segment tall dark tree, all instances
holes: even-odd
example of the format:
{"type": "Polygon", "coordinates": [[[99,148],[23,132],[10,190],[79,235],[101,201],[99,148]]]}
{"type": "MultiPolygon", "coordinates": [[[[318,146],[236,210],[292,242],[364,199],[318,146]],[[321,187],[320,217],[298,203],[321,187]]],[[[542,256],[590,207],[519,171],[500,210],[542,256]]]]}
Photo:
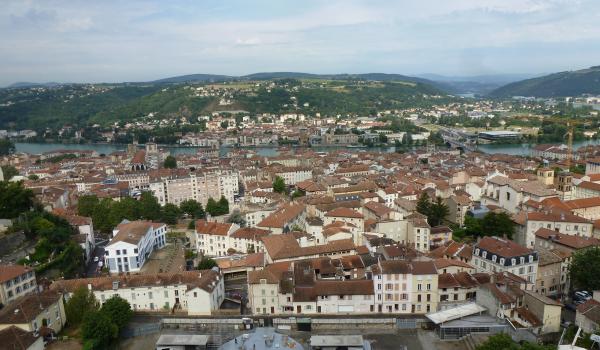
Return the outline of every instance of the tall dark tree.
{"type": "Polygon", "coordinates": [[[430,216],[431,204],[430,199],[426,192],[423,192],[419,198],[417,202],[416,208],[417,212],[426,216],[430,216]]]}
{"type": "Polygon", "coordinates": [[[593,247],[576,252],[572,257],[572,261],[569,268],[569,273],[573,284],[576,288],[584,290],[600,290],[600,265],[600,247],[593,247]]]}
{"type": "Polygon", "coordinates": [[[174,204],[170,203],[167,203],[162,209],[162,220],[163,222],[168,224],[173,225],[177,224],[177,221],[181,213],[180,209],[174,204]]]}
{"type": "Polygon", "coordinates": [[[133,312],[129,303],[124,299],[117,295],[110,297],[102,306],[101,312],[107,314],[113,323],[117,325],[118,329],[121,330],[127,325],[133,315],[133,312]]]}
{"type": "Polygon", "coordinates": [[[156,198],[151,192],[143,192],[141,196],[139,201],[140,205],[140,214],[141,218],[148,220],[159,220],[161,216],[161,207],[156,198]]]}
{"type": "Polygon", "coordinates": [[[24,188],[21,182],[12,182],[2,181],[0,184],[0,218],[14,218],[18,216],[22,213],[28,211],[32,208],[34,195],[32,191],[29,189],[24,188]]]}
{"type": "Polygon", "coordinates": [[[210,197],[207,202],[206,207],[206,212],[210,214],[211,216],[215,216],[219,215],[219,210],[217,202],[211,197],[210,197]]]}
{"type": "Polygon", "coordinates": [[[79,326],[87,313],[98,311],[99,305],[92,291],[83,286],[76,289],[65,305],[65,310],[68,322],[72,325],[79,326]]]}
{"type": "Polygon", "coordinates": [[[0,139],[0,156],[8,155],[14,153],[15,149],[15,146],[13,142],[9,139],[4,138],[6,139],[0,139]]]}
{"type": "Polygon", "coordinates": [[[99,198],[95,195],[85,195],[80,197],[79,196],[77,210],[78,208],[78,214],[87,217],[91,217],[96,209],[99,203],[99,198]]]}
{"type": "Polygon", "coordinates": [[[164,168],[174,169],[177,168],[177,162],[175,157],[170,155],[166,157],[163,164],[164,168]]]}
{"type": "Polygon", "coordinates": [[[210,269],[213,267],[218,266],[216,262],[212,259],[208,257],[203,257],[200,262],[197,268],[199,269],[197,270],[205,270],[210,269]]]}
{"type": "Polygon", "coordinates": [[[273,191],[277,193],[285,193],[286,191],[286,186],[285,182],[283,178],[279,176],[276,176],[273,182],[273,191]]]}
{"type": "Polygon", "coordinates": [[[13,177],[17,175],[19,175],[19,173],[15,167],[10,165],[5,165],[1,167],[3,175],[4,181],[8,181],[9,180],[13,177]]]}
{"type": "Polygon", "coordinates": [[[205,217],[205,213],[201,203],[197,202],[196,200],[190,199],[182,202],[181,203],[179,207],[183,213],[184,213],[194,218],[199,219],[203,218],[205,217]]]}
{"type": "Polygon", "coordinates": [[[81,334],[85,343],[85,347],[89,349],[107,349],[117,338],[119,330],[117,325],[113,322],[108,314],[100,311],[94,311],[92,312],[88,312],[84,317],[81,329],[81,334]]]}
{"type": "Polygon", "coordinates": [[[435,202],[431,204],[429,210],[428,221],[431,226],[437,226],[442,224],[445,217],[448,215],[449,211],[448,206],[443,202],[442,198],[437,196],[435,202]]]}
{"type": "Polygon", "coordinates": [[[496,236],[503,237],[505,234],[507,238],[512,239],[514,232],[515,223],[513,222],[511,217],[506,213],[502,212],[500,213],[490,212],[485,215],[481,221],[481,235],[490,236],[496,236]]]}
{"type": "Polygon", "coordinates": [[[229,203],[227,199],[223,196],[221,196],[220,201],[219,199],[218,206],[220,215],[228,214],[229,212],[229,203]]]}

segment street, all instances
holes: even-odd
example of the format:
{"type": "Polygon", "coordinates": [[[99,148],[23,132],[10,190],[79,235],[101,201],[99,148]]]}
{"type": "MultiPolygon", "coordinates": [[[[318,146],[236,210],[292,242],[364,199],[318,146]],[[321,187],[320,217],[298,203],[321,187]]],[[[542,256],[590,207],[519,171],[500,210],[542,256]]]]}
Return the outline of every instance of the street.
{"type": "Polygon", "coordinates": [[[86,271],[85,272],[87,277],[95,277],[101,273],[98,269],[98,265],[100,261],[104,261],[104,256],[105,252],[104,248],[108,242],[105,240],[96,240],[96,246],[88,263],[86,267],[86,271]],[[98,257],[98,262],[94,261],[95,257],[98,257]]]}

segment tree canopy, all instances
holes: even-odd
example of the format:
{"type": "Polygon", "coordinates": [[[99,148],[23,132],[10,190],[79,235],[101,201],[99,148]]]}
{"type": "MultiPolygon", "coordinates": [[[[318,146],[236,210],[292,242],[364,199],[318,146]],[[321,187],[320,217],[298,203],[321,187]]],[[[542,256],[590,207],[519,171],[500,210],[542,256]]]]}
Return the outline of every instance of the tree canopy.
{"type": "Polygon", "coordinates": [[[0,139],[0,156],[8,155],[13,153],[15,150],[15,146],[13,142],[9,139],[5,138],[4,139],[0,139]]]}
{"type": "Polygon", "coordinates": [[[165,158],[163,165],[164,168],[174,169],[177,168],[177,162],[175,157],[170,155],[165,158]]]}
{"type": "Polygon", "coordinates": [[[448,215],[449,211],[447,206],[439,195],[432,203],[426,192],[422,192],[424,193],[419,197],[416,208],[418,212],[428,217],[428,223],[432,226],[437,226],[442,224],[444,219],[448,215]]]}
{"type": "Polygon", "coordinates": [[[273,191],[277,193],[285,193],[286,191],[286,186],[285,182],[283,178],[279,176],[276,176],[273,182],[273,191]]]}
{"type": "Polygon", "coordinates": [[[514,342],[508,334],[504,333],[500,333],[491,336],[483,343],[477,346],[475,350],[552,350],[556,349],[556,346],[550,345],[551,346],[546,346],[528,342],[524,342],[521,344],[514,342]]]}
{"type": "Polygon", "coordinates": [[[203,257],[199,263],[197,268],[200,270],[205,270],[210,269],[213,267],[218,266],[216,262],[212,259],[208,257],[203,257]]]}
{"type": "Polygon", "coordinates": [[[72,325],[79,326],[87,313],[93,312],[99,310],[99,305],[95,297],[93,292],[83,286],[76,289],[65,305],[65,310],[68,322],[72,325]]]}
{"type": "Polygon", "coordinates": [[[208,199],[206,206],[206,212],[213,216],[218,216],[226,214],[230,213],[229,212],[229,203],[225,197],[223,196],[222,195],[218,202],[213,199],[212,197],[208,199]]]}
{"type": "Polygon", "coordinates": [[[34,196],[33,192],[29,189],[24,188],[21,182],[16,182],[0,181],[0,218],[14,218],[18,216],[22,213],[28,211],[32,208],[34,196]]]}
{"type": "Polygon", "coordinates": [[[597,277],[600,276],[600,247],[590,247],[590,248],[578,251],[573,254],[569,270],[572,283],[576,288],[586,290],[600,290],[600,279],[597,277]]]}

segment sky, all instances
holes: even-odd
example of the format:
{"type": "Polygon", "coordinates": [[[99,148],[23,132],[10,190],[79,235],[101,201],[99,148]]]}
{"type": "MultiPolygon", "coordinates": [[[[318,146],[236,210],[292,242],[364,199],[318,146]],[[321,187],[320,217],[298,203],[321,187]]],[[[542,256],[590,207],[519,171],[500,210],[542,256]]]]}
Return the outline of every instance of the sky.
{"type": "Polygon", "coordinates": [[[168,0],[77,1],[57,0],[0,0],[0,86],[18,82],[104,82],[147,81],[173,76],[198,73],[240,75],[258,72],[293,71],[316,73],[360,73],[377,72],[413,75],[428,73],[456,76],[499,74],[537,74],[578,69],[600,64],[600,0],[372,0],[368,1],[352,0],[168,0]]]}

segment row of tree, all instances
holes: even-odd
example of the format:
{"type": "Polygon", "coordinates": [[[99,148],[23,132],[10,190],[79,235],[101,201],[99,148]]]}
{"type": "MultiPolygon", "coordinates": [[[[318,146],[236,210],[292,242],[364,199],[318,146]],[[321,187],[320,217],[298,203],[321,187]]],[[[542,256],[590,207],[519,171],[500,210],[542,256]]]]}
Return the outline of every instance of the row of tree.
{"type": "Polygon", "coordinates": [[[69,325],[81,329],[81,335],[84,341],[84,349],[106,349],[114,346],[118,338],[119,334],[129,322],[133,314],[130,304],[124,299],[116,295],[107,300],[101,307],[95,297],[93,292],[84,287],[79,287],[73,294],[70,299],[66,302],[65,307],[66,314],[69,325]]]}
{"type": "MultiPolygon", "coordinates": [[[[124,219],[131,220],[145,220],[160,221],[170,224],[176,224],[178,220],[184,215],[197,219],[204,218],[206,214],[204,209],[200,203],[194,200],[187,200],[181,203],[179,207],[174,204],[169,203],[161,207],[156,198],[149,192],[143,192],[139,200],[129,197],[122,198],[119,202],[108,198],[100,199],[94,195],[87,195],[79,198],[78,207],[78,211],[79,215],[91,217],[94,223],[94,227],[103,232],[109,232],[124,219]]],[[[219,201],[209,198],[206,208],[206,212],[214,216],[223,215],[229,213],[229,204],[226,198],[221,197],[219,201]]]]}

